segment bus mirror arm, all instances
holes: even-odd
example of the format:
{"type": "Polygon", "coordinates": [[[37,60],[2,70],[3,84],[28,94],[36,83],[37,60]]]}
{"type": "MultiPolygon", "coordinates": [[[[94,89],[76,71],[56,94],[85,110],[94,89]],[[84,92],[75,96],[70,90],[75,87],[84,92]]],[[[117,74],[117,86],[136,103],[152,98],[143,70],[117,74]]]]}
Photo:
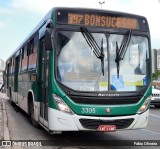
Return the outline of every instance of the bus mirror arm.
{"type": "Polygon", "coordinates": [[[48,50],[52,50],[52,36],[51,38],[52,34],[53,25],[52,21],[49,21],[47,25],[46,24],[45,37],[45,49],[48,50]]]}

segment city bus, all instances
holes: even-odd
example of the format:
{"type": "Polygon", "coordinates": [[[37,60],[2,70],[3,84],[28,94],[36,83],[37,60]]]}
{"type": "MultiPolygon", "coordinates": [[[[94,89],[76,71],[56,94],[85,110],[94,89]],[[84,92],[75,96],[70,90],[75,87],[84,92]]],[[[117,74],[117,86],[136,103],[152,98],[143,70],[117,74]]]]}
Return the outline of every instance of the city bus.
{"type": "Polygon", "coordinates": [[[50,10],[47,14],[6,61],[5,78],[5,83],[6,91],[12,103],[18,106],[28,114],[32,124],[36,127],[41,126],[52,134],[61,133],[65,131],[88,131],[109,132],[121,130],[125,130],[145,128],[148,122],[149,108],[152,93],[151,76],[151,47],[149,26],[146,18],[142,16],[119,12],[103,10],[79,8],[67,8],[57,7],[50,10]]]}

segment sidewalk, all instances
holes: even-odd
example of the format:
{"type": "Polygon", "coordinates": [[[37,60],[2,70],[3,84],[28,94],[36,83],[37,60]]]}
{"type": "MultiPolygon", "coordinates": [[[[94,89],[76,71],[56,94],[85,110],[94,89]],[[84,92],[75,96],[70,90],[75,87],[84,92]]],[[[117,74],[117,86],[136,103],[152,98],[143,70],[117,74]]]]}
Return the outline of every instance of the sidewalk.
{"type": "Polygon", "coordinates": [[[0,91],[0,140],[3,140],[1,141],[6,140],[10,140],[9,132],[8,128],[7,119],[7,115],[5,103],[5,100],[8,100],[8,98],[5,93],[1,93],[0,91]]]}

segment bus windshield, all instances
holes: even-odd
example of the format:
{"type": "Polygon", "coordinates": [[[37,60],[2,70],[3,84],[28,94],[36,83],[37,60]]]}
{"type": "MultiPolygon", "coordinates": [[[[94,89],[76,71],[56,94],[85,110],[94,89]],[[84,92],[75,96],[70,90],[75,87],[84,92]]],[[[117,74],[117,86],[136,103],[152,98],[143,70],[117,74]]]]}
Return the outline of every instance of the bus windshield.
{"type": "Polygon", "coordinates": [[[57,31],[57,44],[56,49],[58,57],[57,62],[57,78],[60,83],[71,89],[79,91],[90,91],[88,92],[97,91],[138,91],[140,90],[149,83],[148,71],[149,67],[147,67],[149,60],[148,38],[141,36],[137,36],[131,35],[129,42],[122,59],[119,62],[119,71],[117,75],[117,64],[116,60],[117,56],[117,49],[121,49],[121,47],[124,43],[128,35],[116,34],[95,33],[91,33],[96,43],[99,47],[103,47],[104,61],[103,67],[104,71],[103,73],[102,68],[102,63],[100,59],[95,56],[94,50],[88,43],[81,32],[71,31],[57,31]]]}

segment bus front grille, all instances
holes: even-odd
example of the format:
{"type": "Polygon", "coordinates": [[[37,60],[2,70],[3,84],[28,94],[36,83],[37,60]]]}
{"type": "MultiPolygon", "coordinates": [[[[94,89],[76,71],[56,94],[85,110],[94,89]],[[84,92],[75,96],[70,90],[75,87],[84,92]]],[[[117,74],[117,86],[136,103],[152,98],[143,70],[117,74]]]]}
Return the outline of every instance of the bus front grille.
{"type": "Polygon", "coordinates": [[[131,119],[127,119],[111,120],[105,120],[89,119],[81,119],[79,120],[82,126],[87,129],[98,129],[99,125],[116,125],[116,129],[124,129],[130,126],[134,120],[133,118],[129,118],[131,119]]]}
{"type": "Polygon", "coordinates": [[[111,98],[99,97],[88,97],[72,96],[71,95],[69,96],[75,103],[84,104],[89,104],[104,105],[116,105],[129,104],[133,104],[139,102],[139,101],[142,97],[143,96],[139,96],[133,97],[135,96],[127,97],[115,97],[111,98]]]}

